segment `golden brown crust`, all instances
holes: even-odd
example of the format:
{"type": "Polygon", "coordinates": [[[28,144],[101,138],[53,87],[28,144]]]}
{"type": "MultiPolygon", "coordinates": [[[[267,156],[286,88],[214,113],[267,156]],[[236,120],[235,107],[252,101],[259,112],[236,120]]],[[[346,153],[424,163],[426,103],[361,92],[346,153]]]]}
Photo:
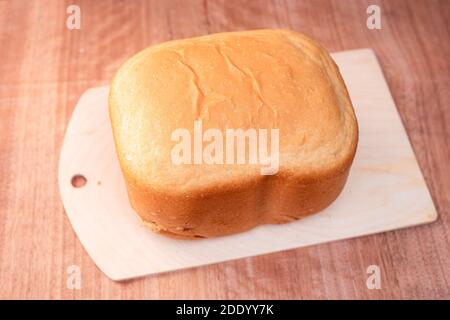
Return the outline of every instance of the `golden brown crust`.
{"type": "Polygon", "coordinates": [[[155,231],[168,236],[188,239],[219,236],[245,231],[261,224],[289,222],[317,212],[328,206],[340,193],[345,183],[356,149],[358,137],[356,118],[346,89],[337,67],[327,52],[316,43],[303,35],[288,30],[258,30],[252,31],[220,34],[171,42],[146,49],[133,57],[122,66],[112,82],[110,96],[110,113],[117,152],[126,183],[131,204],[147,226],[155,231]],[[170,133],[177,128],[186,128],[192,131],[193,121],[200,118],[206,128],[280,128],[280,166],[277,175],[261,176],[258,165],[174,165],[170,159],[170,150],[174,144],[170,139],[170,133]]]}

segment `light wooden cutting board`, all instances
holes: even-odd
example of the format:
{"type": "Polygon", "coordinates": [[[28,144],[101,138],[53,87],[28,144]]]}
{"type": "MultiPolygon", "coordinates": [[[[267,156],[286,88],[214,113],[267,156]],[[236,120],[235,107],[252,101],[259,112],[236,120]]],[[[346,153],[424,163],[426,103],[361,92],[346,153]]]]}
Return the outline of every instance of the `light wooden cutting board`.
{"type": "Polygon", "coordinates": [[[113,280],[122,280],[162,272],[208,264],[370,234],[431,222],[437,219],[437,214],[385,80],[374,53],[369,48],[333,54],[347,85],[359,121],[360,135],[358,148],[348,181],[340,197],[329,207],[320,213],[302,220],[282,225],[265,225],[244,233],[220,238],[197,240],[174,240],[152,233],[143,226],[129,204],[123,179],[115,153],[107,106],[108,87],[92,88],[83,94],[77,104],[67,129],[61,153],[59,167],[59,188],[66,212],[78,237],[88,253],[101,270],[113,280]],[[84,186],[77,188],[71,184],[75,175],[83,175],[87,180],[84,186]]]}

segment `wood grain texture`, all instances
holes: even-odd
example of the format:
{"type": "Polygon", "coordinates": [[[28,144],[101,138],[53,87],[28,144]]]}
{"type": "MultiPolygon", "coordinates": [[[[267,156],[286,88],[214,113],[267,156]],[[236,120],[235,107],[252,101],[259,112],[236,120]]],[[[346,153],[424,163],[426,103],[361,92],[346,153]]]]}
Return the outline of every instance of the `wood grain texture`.
{"type": "Polygon", "coordinates": [[[450,1],[331,1],[224,1],[80,1],[13,0],[0,3],[0,179],[0,298],[272,298],[276,299],[295,298],[450,298],[450,117],[448,110],[450,101],[450,48],[450,1]],[[433,224],[371,236],[143,278],[123,283],[112,282],[97,269],[78,241],[63,210],[57,187],[57,169],[59,153],[65,128],[77,99],[87,88],[107,84],[116,69],[131,54],[149,45],[167,40],[216,32],[273,27],[285,27],[304,32],[317,39],[331,52],[366,47],[373,48],[379,59],[440,216],[438,221],[433,224]],[[382,30],[366,29],[366,7],[377,2],[382,9],[382,30]],[[65,27],[66,9],[70,3],[79,4],[82,16],[81,30],[69,30],[65,27]],[[380,265],[382,274],[382,290],[368,290],[366,286],[366,267],[373,264],[380,265]],[[70,265],[80,265],[83,285],[80,290],[66,289],[66,268],[70,265]]]}

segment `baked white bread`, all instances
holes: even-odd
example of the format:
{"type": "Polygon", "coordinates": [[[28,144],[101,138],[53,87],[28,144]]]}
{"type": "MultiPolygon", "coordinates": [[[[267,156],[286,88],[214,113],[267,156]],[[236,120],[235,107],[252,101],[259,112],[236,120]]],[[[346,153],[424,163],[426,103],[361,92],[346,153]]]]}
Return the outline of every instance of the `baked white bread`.
{"type": "Polygon", "coordinates": [[[358,137],[357,121],[344,83],[337,67],[327,51],[314,41],[302,34],[286,30],[258,30],[215,34],[202,37],[173,41],[150,47],[136,54],[123,64],[112,81],[109,100],[110,112],[116,149],[132,206],[147,226],[160,233],[177,238],[198,238],[220,236],[244,231],[261,224],[284,223],[318,212],[335,200],[344,186],[356,149],[358,137]],[[213,127],[224,132],[227,128],[254,129],[279,129],[279,167],[275,175],[261,175],[261,164],[194,164],[178,164],[173,162],[172,151],[177,142],[173,140],[173,131],[184,127],[194,136],[194,123],[201,119],[203,132],[213,127]]]}

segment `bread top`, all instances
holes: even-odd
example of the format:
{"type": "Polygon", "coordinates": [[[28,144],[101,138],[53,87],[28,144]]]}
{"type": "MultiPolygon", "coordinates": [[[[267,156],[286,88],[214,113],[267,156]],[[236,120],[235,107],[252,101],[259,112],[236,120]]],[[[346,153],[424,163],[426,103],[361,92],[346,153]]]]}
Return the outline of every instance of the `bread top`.
{"type": "Polygon", "coordinates": [[[173,41],[150,47],[136,54],[123,64],[116,74],[111,84],[109,101],[113,132],[120,163],[128,183],[162,192],[201,193],[255,182],[262,178],[259,164],[174,164],[170,155],[177,142],[172,140],[172,133],[179,128],[186,128],[194,139],[194,120],[201,120],[203,132],[210,128],[220,129],[225,134],[225,129],[279,129],[279,176],[294,176],[315,180],[351,164],[357,144],[357,123],[347,91],[338,69],[326,50],[314,41],[299,33],[286,30],[257,30],[241,32],[221,33],[195,38],[173,41]]]}

